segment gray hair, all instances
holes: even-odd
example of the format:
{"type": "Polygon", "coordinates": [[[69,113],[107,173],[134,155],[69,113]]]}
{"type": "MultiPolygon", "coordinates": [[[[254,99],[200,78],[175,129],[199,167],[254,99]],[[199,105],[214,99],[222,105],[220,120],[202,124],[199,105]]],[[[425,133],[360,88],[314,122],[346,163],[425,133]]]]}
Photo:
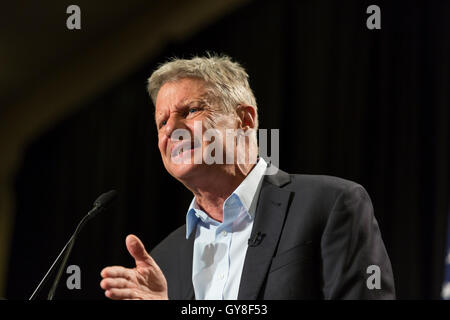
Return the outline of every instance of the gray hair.
{"type": "Polygon", "coordinates": [[[255,107],[256,116],[254,129],[257,130],[258,126],[258,120],[256,100],[248,82],[249,76],[243,67],[238,63],[231,60],[231,58],[225,55],[213,55],[209,54],[205,57],[200,57],[196,56],[191,59],[182,59],[174,58],[162,64],[153,73],[148,80],[148,91],[155,106],[156,106],[156,97],[161,87],[168,82],[173,82],[183,78],[195,78],[203,80],[206,85],[209,97],[212,100],[217,101],[222,110],[227,114],[235,113],[236,107],[241,104],[249,105],[255,107]]]}

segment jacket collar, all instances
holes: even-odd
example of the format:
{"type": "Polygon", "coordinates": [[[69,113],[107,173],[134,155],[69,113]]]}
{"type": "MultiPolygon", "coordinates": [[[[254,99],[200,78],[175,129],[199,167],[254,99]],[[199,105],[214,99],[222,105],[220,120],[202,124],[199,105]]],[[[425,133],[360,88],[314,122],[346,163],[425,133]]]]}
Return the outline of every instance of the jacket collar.
{"type": "Polygon", "coordinates": [[[247,250],[242,273],[238,296],[238,300],[254,300],[259,298],[263,283],[267,276],[272,258],[276,250],[284,223],[291,197],[291,192],[281,188],[285,185],[290,182],[290,175],[278,169],[276,175],[266,176],[261,189],[260,199],[257,209],[251,235],[251,239],[255,239],[259,237],[259,241],[253,245],[249,245],[247,250]]]}

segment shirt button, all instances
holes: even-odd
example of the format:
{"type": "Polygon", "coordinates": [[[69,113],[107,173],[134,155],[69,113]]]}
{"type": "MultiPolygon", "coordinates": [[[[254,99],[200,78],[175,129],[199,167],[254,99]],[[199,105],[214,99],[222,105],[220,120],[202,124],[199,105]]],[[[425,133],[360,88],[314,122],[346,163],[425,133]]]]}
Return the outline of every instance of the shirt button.
{"type": "Polygon", "coordinates": [[[219,279],[222,280],[224,279],[224,274],[223,273],[219,275],[219,279]]]}
{"type": "Polygon", "coordinates": [[[222,234],[225,238],[227,236],[227,232],[226,231],[222,231],[222,234]]]}

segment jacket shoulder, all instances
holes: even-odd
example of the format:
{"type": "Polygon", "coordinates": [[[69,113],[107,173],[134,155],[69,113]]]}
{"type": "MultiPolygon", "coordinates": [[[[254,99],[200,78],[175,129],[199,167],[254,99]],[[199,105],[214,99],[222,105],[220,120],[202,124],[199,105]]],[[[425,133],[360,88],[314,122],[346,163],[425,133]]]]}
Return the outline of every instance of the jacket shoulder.
{"type": "Polygon", "coordinates": [[[157,260],[161,259],[169,252],[173,252],[174,249],[178,247],[181,241],[186,240],[185,236],[186,230],[186,225],[184,224],[172,232],[165,238],[151,251],[151,255],[157,260]]]}
{"type": "Polygon", "coordinates": [[[299,219],[319,235],[323,232],[333,212],[347,212],[343,217],[351,219],[353,215],[373,214],[371,199],[363,186],[353,181],[333,176],[323,175],[293,174],[289,174],[290,182],[281,187],[285,190],[292,192],[293,196],[290,205],[291,210],[289,215],[290,223],[294,223],[299,219]],[[357,205],[362,203],[366,204],[372,209],[367,211],[353,210],[357,205]]]}
{"type": "MultiPolygon", "coordinates": [[[[324,175],[298,174],[289,174],[279,170],[279,174],[285,175],[285,180],[289,180],[289,183],[285,183],[282,187],[286,189],[311,198],[319,197],[323,201],[327,199],[334,202],[337,198],[343,194],[347,194],[358,193],[367,195],[367,193],[363,186],[353,181],[334,176],[324,175]]],[[[270,183],[272,178],[268,178],[270,183]]]]}

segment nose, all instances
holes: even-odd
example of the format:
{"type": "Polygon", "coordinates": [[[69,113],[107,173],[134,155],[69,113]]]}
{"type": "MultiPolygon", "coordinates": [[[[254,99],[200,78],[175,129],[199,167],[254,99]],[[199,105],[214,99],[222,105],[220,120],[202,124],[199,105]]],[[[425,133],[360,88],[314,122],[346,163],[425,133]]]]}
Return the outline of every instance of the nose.
{"type": "Polygon", "coordinates": [[[170,139],[171,136],[174,130],[175,131],[177,129],[185,128],[183,122],[175,115],[169,117],[164,128],[164,134],[170,139]]]}

